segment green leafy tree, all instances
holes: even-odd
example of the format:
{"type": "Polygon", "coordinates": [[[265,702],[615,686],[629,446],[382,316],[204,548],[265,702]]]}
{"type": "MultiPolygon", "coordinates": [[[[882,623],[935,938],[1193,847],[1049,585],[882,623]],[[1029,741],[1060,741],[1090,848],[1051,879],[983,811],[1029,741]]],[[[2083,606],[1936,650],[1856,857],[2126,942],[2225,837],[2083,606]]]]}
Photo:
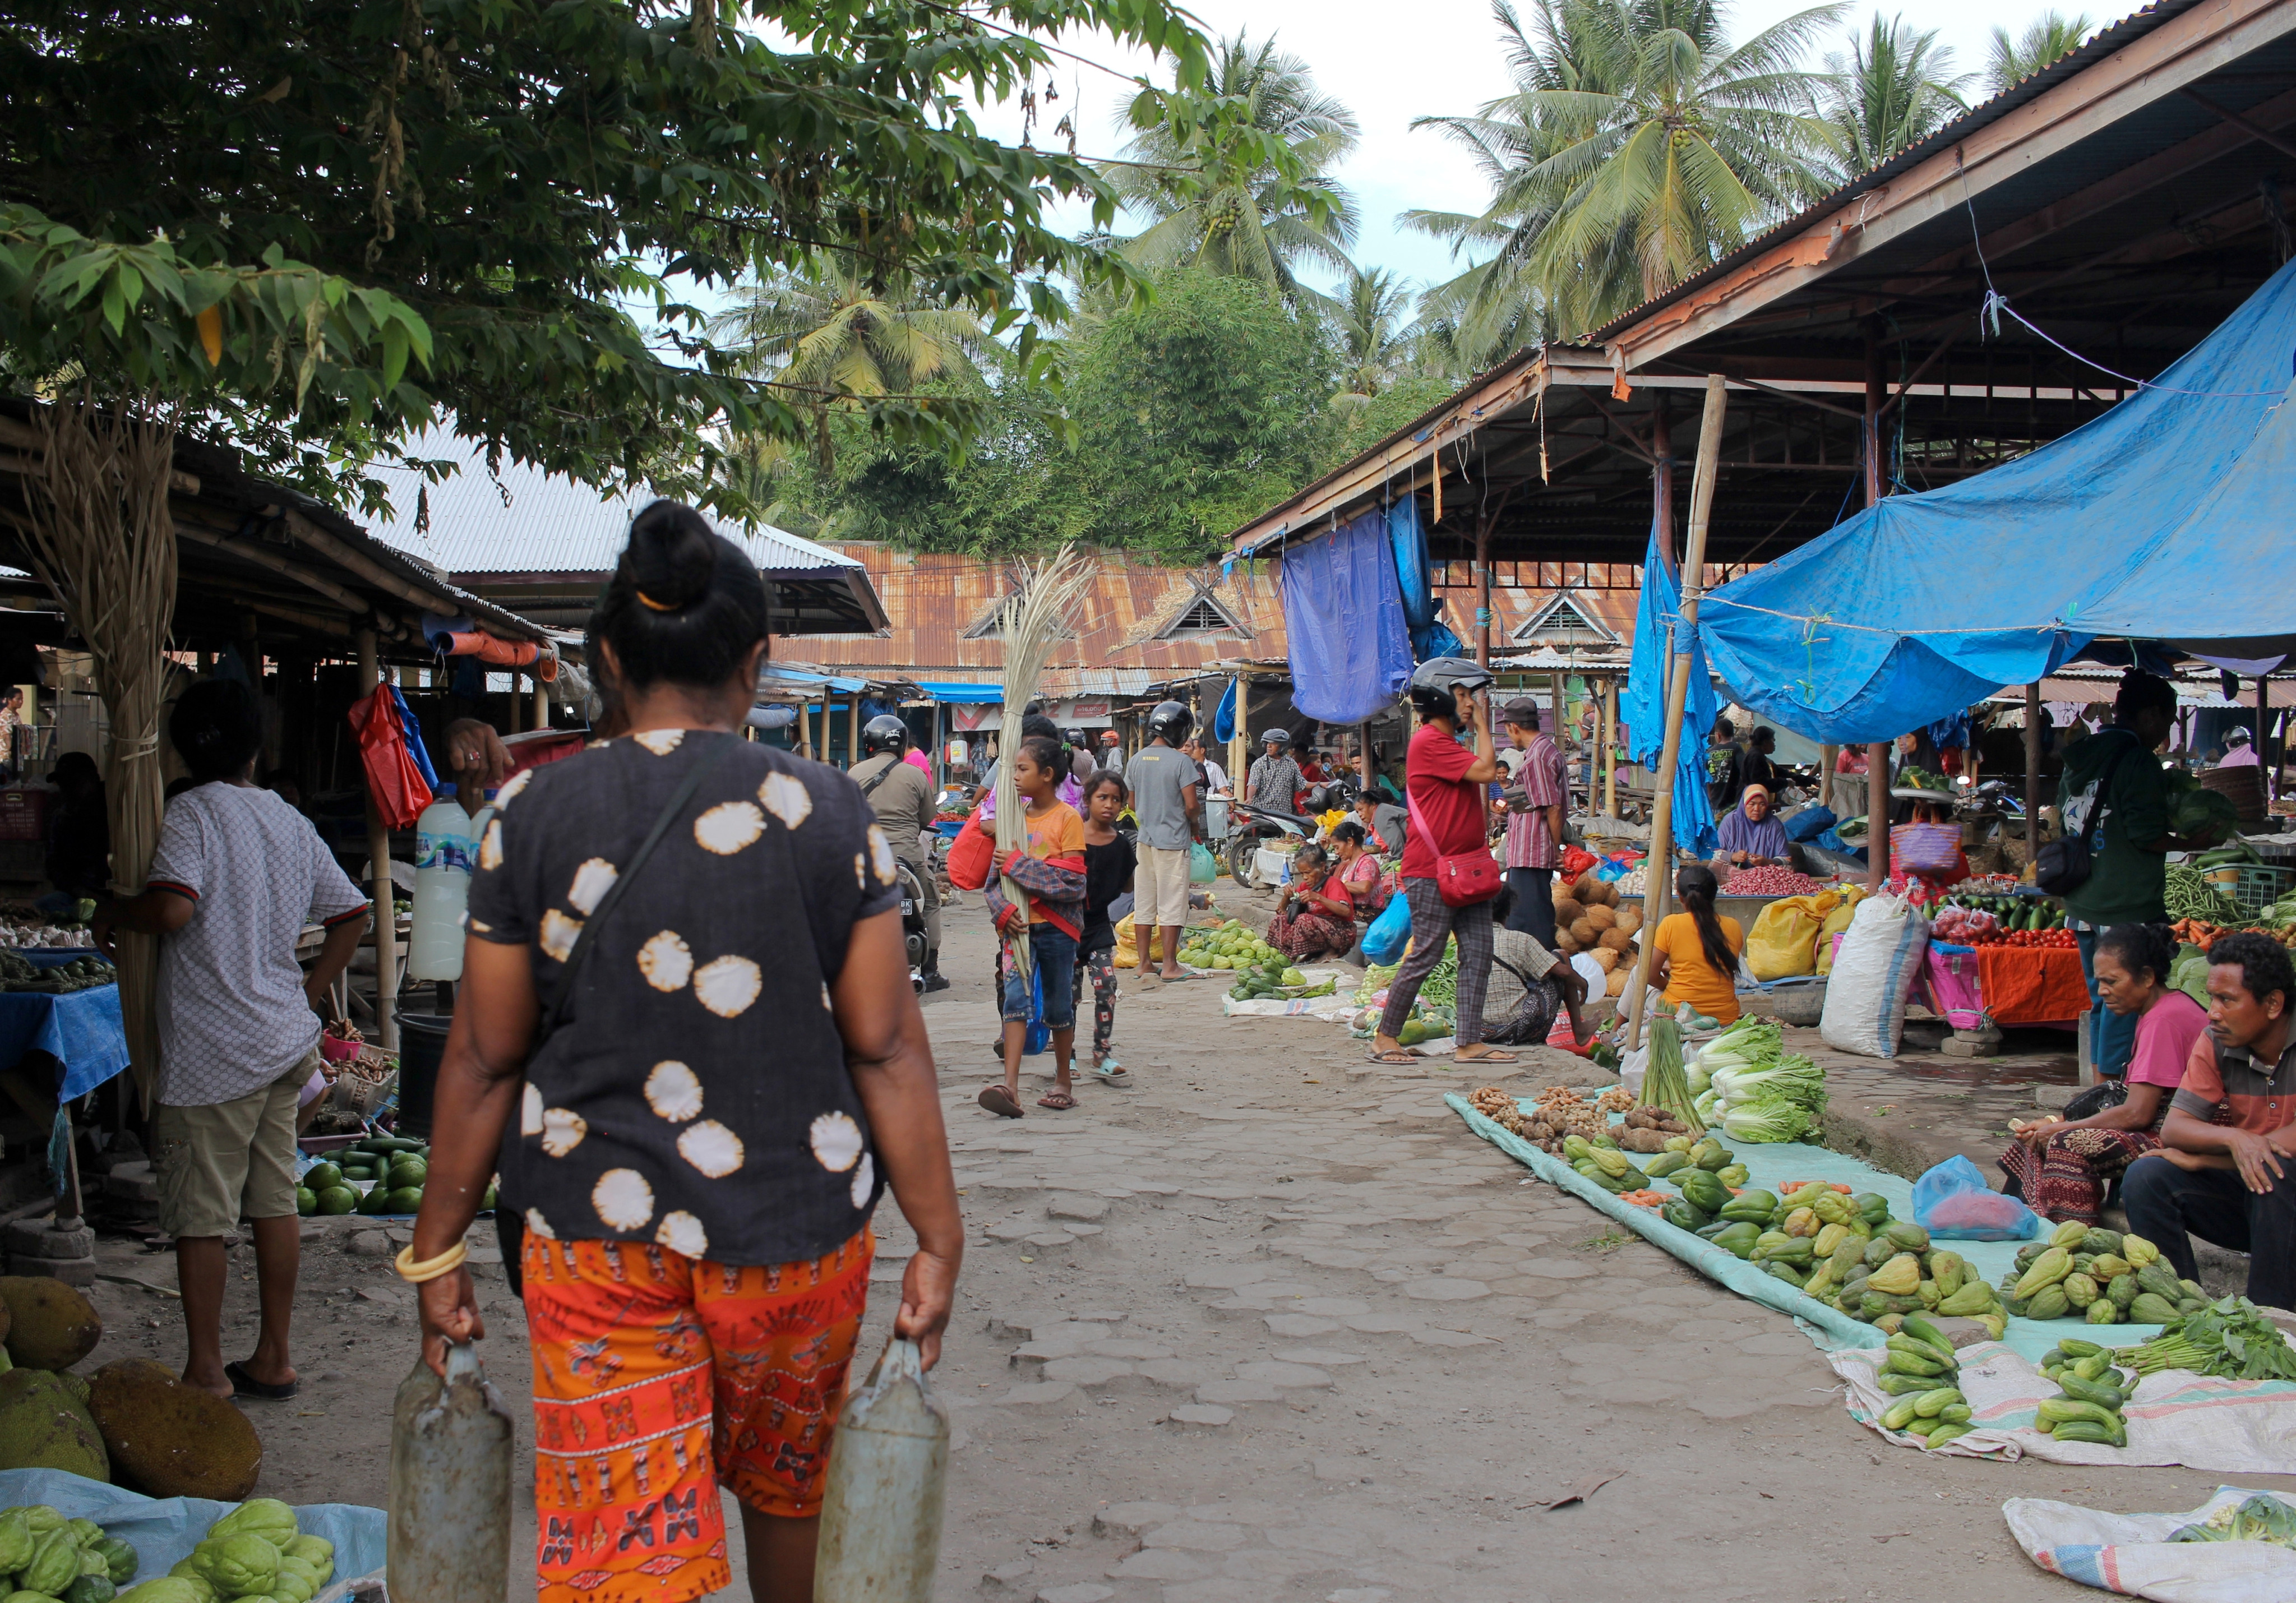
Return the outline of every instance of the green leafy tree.
{"type": "Polygon", "coordinates": [[[1846,53],[1832,53],[1825,59],[1829,76],[1819,87],[1819,107],[1833,154],[1833,176],[1842,183],[1857,177],[1929,136],[1968,107],[1960,91],[1972,75],[1953,73],[1952,51],[1937,44],[1937,31],[1910,29],[1898,16],[1885,20],[1876,12],[1865,36],[1850,35],[1846,53]]]}
{"type": "Polygon", "coordinates": [[[967,374],[987,341],[980,320],[969,310],[924,302],[906,286],[873,283],[850,261],[827,258],[775,271],[762,283],[743,287],[732,308],[709,321],[710,337],[742,355],[746,369],[827,397],[860,402],[914,391],[938,376],[967,374]]]}
{"type": "Polygon", "coordinates": [[[1407,221],[1464,245],[1491,244],[1495,256],[1456,296],[1465,326],[1488,340],[1543,326],[1565,336],[1585,333],[1702,268],[1826,187],[1824,127],[1810,109],[1816,80],[1798,63],[1842,8],[1832,4],[1800,12],[1734,45],[1726,37],[1723,8],[1714,0],[1538,0],[1527,27],[1508,0],[1496,0],[1495,10],[1517,90],[1472,116],[1421,119],[1471,149],[1494,181],[1493,203],[1475,218],[1407,213],[1407,221]]]}
{"type": "MultiPolygon", "coordinates": [[[[683,464],[701,492],[725,504],[724,439],[801,434],[818,388],[717,341],[699,303],[756,274],[808,268],[823,259],[1015,333],[1021,352],[1065,308],[1059,276],[1092,282],[1123,267],[1053,232],[1042,215],[1050,196],[1083,196],[1104,225],[1115,199],[1087,164],[1062,153],[1007,147],[979,133],[966,105],[1015,90],[1049,62],[1044,46],[1014,32],[1098,29],[1173,54],[1176,86],[1201,86],[1204,44],[1167,0],[997,0],[967,12],[921,0],[305,0],[283,7],[199,0],[155,8],[29,0],[0,25],[0,360],[20,390],[61,372],[102,399],[174,406],[188,424],[227,435],[258,466],[333,497],[380,500],[360,465],[436,419],[515,457],[594,483],[620,485],[683,464]]],[[[867,401],[871,423],[899,438],[954,440],[978,414],[975,397],[888,390],[867,401]]],[[[1282,168],[1289,155],[1245,129],[1231,142],[1282,168]]],[[[1232,115],[1216,104],[1187,114],[1217,129],[1232,115]]]]}
{"type": "Polygon", "coordinates": [[[1391,385],[1410,358],[1414,332],[1411,324],[1413,297],[1408,288],[1386,268],[1352,271],[1330,317],[1341,362],[1341,385],[1332,403],[1344,409],[1360,410],[1391,385]]]}
{"type": "Polygon", "coordinates": [[[1344,273],[1352,269],[1347,253],[1357,235],[1357,218],[1351,197],[1329,175],[1358,142],[1358,124],[1345,104],[1316,89],[1305,62],[1240,33],[1218,45],[1200,95],[1141,95],[1126,109],[1123,124],[1132,134],[1122,162],[1103,169],[1114,193],[1133,211],[1155,219],[1144,232],[1123,243],[1124,252],[1152,272],[1185,265],[1254,280],[1290,295],[1302,292],[1296,269],[1311,261],[1344,273]],[[1199,106],[1231,110],[1225,122],[1189,113],[1199,106]],[[1291,159],[1282,163],[1270,159],[1278,149],[1291,159]]]}
{"type": "Polygon", "coordinates": [[[2067,16],[2052,9],[2045,11],[2015,37],[2005,27],[1996,26],[1992,30],[1984,78],[1988,94],[2000,94],[2077,49],[2090,30],[2090,21],[2084,13],[2067,16]]]}

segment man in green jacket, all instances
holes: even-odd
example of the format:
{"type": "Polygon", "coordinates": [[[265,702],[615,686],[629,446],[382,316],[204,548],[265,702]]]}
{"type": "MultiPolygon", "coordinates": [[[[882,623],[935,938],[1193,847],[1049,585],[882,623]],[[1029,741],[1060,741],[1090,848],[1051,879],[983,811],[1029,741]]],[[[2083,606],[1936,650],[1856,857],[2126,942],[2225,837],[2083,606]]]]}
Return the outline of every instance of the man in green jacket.
{"type": "Polygon", "coordinates": [[[2175,691],[2166,680],[2131,668],[2118,686],[2113,725],[2067,749],[2057,802],[2065,838],[2086,835],[2093,855],[2089,878],[2062,898],[2077,940],[2092,1006],[2089,1020],[2089,1054],[2098,1074],[2117,1080],[2126,1073],[2138,1015],[2113,1014],[2099,1001],[2093,966],[2097,932],[2114,924],[2165,921],[2165,853],[2193,847],[2169,833],[2169,786],[2156,753],[2175,724],[2175,691]]]}

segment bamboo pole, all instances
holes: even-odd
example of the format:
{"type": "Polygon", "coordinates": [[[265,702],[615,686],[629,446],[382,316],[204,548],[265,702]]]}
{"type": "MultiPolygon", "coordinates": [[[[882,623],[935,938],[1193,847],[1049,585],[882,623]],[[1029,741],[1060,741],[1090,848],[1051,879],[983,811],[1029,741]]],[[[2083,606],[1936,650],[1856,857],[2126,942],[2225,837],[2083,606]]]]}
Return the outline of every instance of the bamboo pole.
{"type": "Polygon", "coordinates": [[[1611,674],[1602,681],[1600,746],[1603,774],[1603,811],[1606,817],[1617,818],[1616,783],[1618,679],[1611,674]]]}
{"type": "Polygon", "coordinates": [[[1636,970],[1641,983],[1634,989],[1628,1040],[1629,1049],[1639,1048],[1655,952],[1656,925],[1666,911],[1672,865],[1671,815],[1673,793],[1680,756],[1682,725],[1693,667],[1704,560],[1726,402],[1726,382],[1721,374],[1709,374],[1694,470],[1689,530],[1683,561],[1678,622],[1672,630],[1674,652],[1667,694],[1668,709],[1645,876],[1645,926],[1636,970]]]}
{"type": "MultiPolygon", "coordinates": [[[[390,873],[390,835],[371,788],[365,803],[370,858],[370,890],[373,903],[376,991],[375,1010],[379,1041],[384,1050],[398,1050],[398,1034],[395,1011],[398,968],[394,889],[390,873]]],[[[376,634],[372,629],[362,629],[357,636],[361,695],[372,695],[382,682],[376,634]]]]}
{"type": "Polygon", "coordinates": [[[860,744],[863,693],[857,689],[850,695],[848,711],[848,742],[846,768],[849,771],[857,765],[860,759],[860,744]]]}
{"type": "MultiPolygon", "coordinates": [[[[1869,319],[1865,333],[1866,385],[1861,444],[1866,505],[1872,507],[1883,497],[1880,419],[1886,389],[1882,364],[1880,319],[1869,319]]],[[[1866,821],[1867,889],[1873,894],[1880,892],[1889,872],[1890,807],[1888,743],[1869,745],[1866,821]]]]}
{"type": "Polygon", "coordinates": [[[537,730],[547,729],[550,726],[546,684],[541,678],[538,668],[535,676],[532,705],[532,718],[531,728],[537,730]]]}

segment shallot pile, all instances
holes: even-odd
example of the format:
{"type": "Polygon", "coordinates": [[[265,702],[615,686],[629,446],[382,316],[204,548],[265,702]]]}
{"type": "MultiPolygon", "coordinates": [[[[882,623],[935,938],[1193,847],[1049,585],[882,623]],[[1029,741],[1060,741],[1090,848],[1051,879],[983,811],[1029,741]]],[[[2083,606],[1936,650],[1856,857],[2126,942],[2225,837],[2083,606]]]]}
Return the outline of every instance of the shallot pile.
{"type": "Polygon", "coordinates": [[[1815,894],[1827,888],[1822,883],[1786,867],[1775,865],[1737,868],[1729,875],[1726,892],[1732,896],[1771,895],[1792,896],[1815,894]]]}

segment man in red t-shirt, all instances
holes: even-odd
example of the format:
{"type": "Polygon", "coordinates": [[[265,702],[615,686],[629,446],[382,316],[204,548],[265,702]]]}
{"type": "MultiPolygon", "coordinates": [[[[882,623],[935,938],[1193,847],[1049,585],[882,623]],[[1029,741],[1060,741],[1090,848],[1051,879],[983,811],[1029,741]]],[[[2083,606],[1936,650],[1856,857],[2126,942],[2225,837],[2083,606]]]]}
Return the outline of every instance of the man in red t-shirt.
{"type": "Polygon", "coordinates": [[[1414,1061],[1398,1039],[1424,981],[1442,959],[1450,935],[1458,938],[1459,957],[1456,997],[1456,1062],[1513,1063],[1515,1055],[1483,1044],[1484,1009],[1494,947],[1488,901],[1453,908],[1443,901],[1435,878],[1440,859],[1488,849],[1484,803],[1485,787],[1500,775],[1486,707],[1478,691],[1490,677],[1457,660],[1438,659],[1414,671],[1409,695],[1423,721],[1407,746],[1406,790],[1412,817],[1400,867],[1411,917],[1412,947],[1391,984],[1370,1057],[1377,1063],[1405,1064],[1414,1061]],[[1477,743],[1471,752],[1457,740],[1462,719],[1471,721],[1477,743]]]}
{"type": "Polygon", "coordinates": [[[2296,967],[2277,941],[2244,932],[2220,939],[2209,952],[2210,1032],[2196,1040],[2162,1130],[2163,1149],[2140,1158],[2126,1171],[2122,1197],[2132,1231],[2156,1245],[2180,1278],[2196,1279],[2188,1233],[2251,1256],[2247,1295],[2255,1303],[2296,1310],[2296,967]]]}

